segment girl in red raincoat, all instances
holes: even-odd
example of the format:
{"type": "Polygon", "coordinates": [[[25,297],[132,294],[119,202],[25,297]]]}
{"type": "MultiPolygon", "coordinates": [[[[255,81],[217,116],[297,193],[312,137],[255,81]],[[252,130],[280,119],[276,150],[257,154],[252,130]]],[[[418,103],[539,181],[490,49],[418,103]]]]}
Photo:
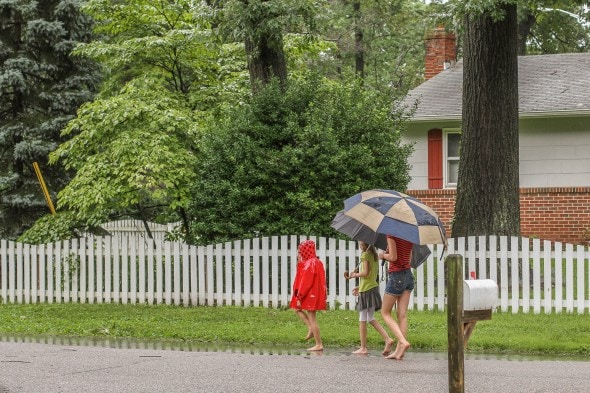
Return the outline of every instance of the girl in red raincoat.
{"type": "Polygon", "coordinates": [[[315,243],[311,240],[305,240],[299,246],[297,270],[293,285],[293,293],[290,306],[303,321],[308,328],[308,333],[306,339],[315,338],[315,345],[307,350],[311,351],[322,351],[323,347],[316,315],[316,310],[326,310],[326,303],[327,293],[325,271],[324,266],[321,260],[317,258],[315,243]]]}

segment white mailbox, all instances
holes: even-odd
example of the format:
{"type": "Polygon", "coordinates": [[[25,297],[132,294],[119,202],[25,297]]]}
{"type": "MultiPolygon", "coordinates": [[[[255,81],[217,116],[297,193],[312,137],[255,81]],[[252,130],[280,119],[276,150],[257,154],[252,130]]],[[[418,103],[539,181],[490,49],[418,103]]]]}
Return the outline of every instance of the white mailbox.
{"type": "Polygon", "coordinates": [[[498,302],[498,287],[495,281],[488,279],[476,279],[474,280],[464,280],[463,291],[463,310],[467,311],[491,309],[495,308],[498,302]]]}

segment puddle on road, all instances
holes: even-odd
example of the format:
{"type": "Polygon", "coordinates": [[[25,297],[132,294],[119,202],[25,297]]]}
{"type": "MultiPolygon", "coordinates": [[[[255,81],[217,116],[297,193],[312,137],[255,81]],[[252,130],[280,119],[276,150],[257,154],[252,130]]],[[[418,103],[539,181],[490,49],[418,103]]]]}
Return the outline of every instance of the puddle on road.
{"type": "MultiPolygon", "coordinates": [[[[268,355],[308,355],[311,353],[304,348],[280,348],[267,346],[236,344],[210,343],[187,342],[174,340],[145,340],[122,338],[69,337],[55,336],[18,336],[0,336],[0,342],[27,343],[31,343],[74,346],[93,346],[111,348],[128,349],[167,350],[176,351],[219,352],[268,355]]],[[[344,349],[338,349],[336,350],[325,350],[323,354],[328,355],[343,355],[349,353],[344,349]]]]}
{"type": "MultiPolygon", "coordinates": [[[[73,346],[95,346],[109,348],[183,351],[206,352],[219,352],[261,355],[287,355],[304,356],[317,355],[362,357],[365,355],[355,355],[351,353],[357,347],[345,348],[327,348],[322,352],[316,353],[308,351],[304,348],[281,348],[257,345],[188,342],[173,340],[143,340],[123,338],[70,337],[55,336],[0,336],[0,342],[31,343],[73,346]]],[[[523,355],[513,354],[490,354],[465,352],[465,360],[486,360],[491,359],[496,360],[519,361],[577,361],[590,362],[589,358],[584,356],[523,355]]],[[[417,357],[425,357],[436,360],[447,360],[448,353],[444,352],[425,352],[412,349],[408,354],[417,357]]],[[[369,352],[368,357],[381,357],[381,350],[376,349],[369,352]]]]}

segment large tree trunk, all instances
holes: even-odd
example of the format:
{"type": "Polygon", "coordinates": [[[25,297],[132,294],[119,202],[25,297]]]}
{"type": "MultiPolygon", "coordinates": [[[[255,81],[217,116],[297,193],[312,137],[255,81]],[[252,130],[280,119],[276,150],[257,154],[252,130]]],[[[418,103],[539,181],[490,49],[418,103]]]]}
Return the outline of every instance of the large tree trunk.
{"type": "Polygon", "coordinates": [[[465,17],[465,45],[464,50],[462,136],[455,217],[452,229],[452,236],[487,235],[520,235],[519,178],[518,89],[517,30],[516,5],[504,5],[505,15],[503,20],[495,22],[487,15],[465,17]]]}
{"type": "Polygon", "coordinates": [[[245,48],[248,61],[248,67],[252,88],[255,93],[258,90],[269,83],[273,77],[277,78],[282,86],[285,87],[287,80],[287,67],[281,39],[280,41],[275,40],[272,45],[266,37],[262,37],[256,43],[249,39],[245,39],[245,48]]]}

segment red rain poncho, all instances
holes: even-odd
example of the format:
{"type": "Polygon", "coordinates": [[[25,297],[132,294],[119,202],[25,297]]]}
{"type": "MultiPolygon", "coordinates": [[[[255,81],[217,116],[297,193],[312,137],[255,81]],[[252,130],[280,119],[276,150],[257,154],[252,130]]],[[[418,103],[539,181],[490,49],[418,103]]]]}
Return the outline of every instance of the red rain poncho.
{"type": "Polygon", "coordinates": [[[321,260],[317,258],[315,244],[312,240],[306,240],[299,245],[299,261],[297,265],[297,270],[293,285],[293,295],[291,300],[290,307],[295,309],[310,310],[326,310],[326,303],[327,293],[325,271],[324,266],[321,260]],[[296,303],[299,299],[300,306],[296,303]]]}

